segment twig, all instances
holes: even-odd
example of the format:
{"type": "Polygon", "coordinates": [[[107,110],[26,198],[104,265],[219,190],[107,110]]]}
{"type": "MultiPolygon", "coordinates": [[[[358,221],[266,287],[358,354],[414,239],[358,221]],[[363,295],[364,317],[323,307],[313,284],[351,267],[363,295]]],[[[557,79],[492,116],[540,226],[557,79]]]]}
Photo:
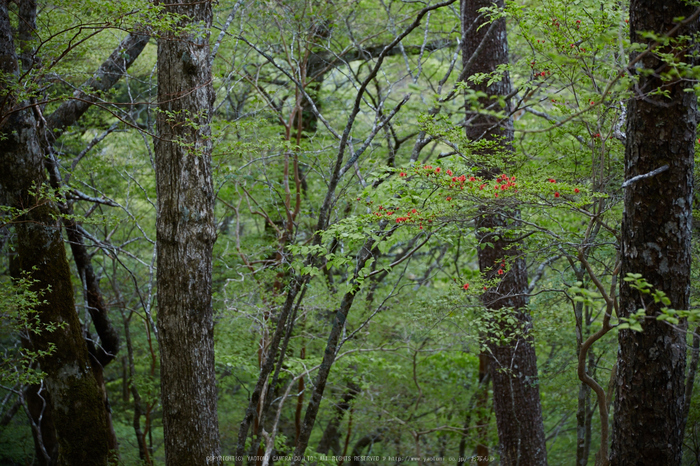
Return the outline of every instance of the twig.
{"type": "Polygon", "coordinates": [[[622,188],[626,188],[632,184],[643,179],[649,178],[661,173],[669,169],[669,165],[667,164],[652,171],[645,174],[635,176],[626,181],[622,184],[622,188]]]}

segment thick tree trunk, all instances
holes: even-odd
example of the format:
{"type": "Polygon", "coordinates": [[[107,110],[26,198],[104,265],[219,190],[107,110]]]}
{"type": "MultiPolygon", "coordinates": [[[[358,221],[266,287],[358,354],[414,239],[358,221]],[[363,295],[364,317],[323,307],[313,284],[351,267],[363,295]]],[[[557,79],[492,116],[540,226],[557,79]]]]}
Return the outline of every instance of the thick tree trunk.
{"type": "MultiPolygon", "coordinates": [[[[3,113],[0,117],[0,188],[8,205],[26,211],[16,222],[17,255],[12,264],[13,276],[28,274],[35,281],[34,290],[43,292],[43,302],[36,307],[39,326],[60,326],[52,331],[29,332],[31,349],[45,351],[52,348],[51,354],[39,360],[40,368],[46,375],[44,380],[51,397],[51,418],[54,426],[57,446],[55,464],[107,464],[109,456],[109,438],[105,407],[101,391],[92,371],[86,344],[82,337],[80,321],[75,311],[70,271],[66,257],[56,206],[41,193],[47,189],[43,154],[40,144],[41,127],[35,115],[38,110],[16,99],[12,85],[17,79],[19,68],[8,10],[8,0],[0,0],[0,71],[3,77],[0,93],[5,95],[3,113]]],[[[22,65],[31,65],[28,43],[23,43],[22,65]]],[[[23,6],[24,19],[31,21],[25,14],[32,13],[33,2],[26,2],[23,6]]]]}
{"type": "MultiPolygon", "coordinates": [[[[645,69],[656,71],[652,74],[640,73],[627,109],[627,142],[625,154],[625,176],[627,180],[653,171],[666,165],[667,171],[631,183],[626,187],[622,231],[622,277],[629,273],[640,273],[653,287],[666,293],[673,309],[689,309],[691,231],[694,153],[697,121],[695,93],[685,91],[692,88],[693,81],[677,79],[661,80],[660,74],[670,71],[654,52],[647,54],[637,63],[645,69]],[[663,90],[667,95],[649,95],[657,89],[663,90]]],[[[676,328],[655,319],[660,309],[648,296],[643,296],[626,282],[620,281],[620,317],[626,317],[644,307],[648,317],[643,324],[643,333],[625,329],[619,332],[618,370],[611,455],[612,465],[654,464],[678,465],[681,461],[685,360],[686,356],[685,323],[676,328]]],[[[645,44],[650,42],[641,36],[641,31],[652,31],[660,35],[666,34],[678,24],[676,18],[690,16],[696,8],[679,1],[658,2],[633,0],[630,8],[631,41],[645,44]]],[[[697,20],[680,30],[680,34],[691,34],[698,30],[697,20]]],[[[681,61],[688,61],[684,54],[678,54],[676,58],[681,61]]]]}
{"type": "MultiPolygon", "coordinates": [[[[493,384],[494,404],[502,465],[547,465],[544,430],[541,411],[535,350],[530,336],[531,320],[527,310],[527,273],[524,260],[520,257],[519,242],[509,239],[509,231],[516,225],[519,212],[515,210],[492,209],[484,212],[477,222],[478,236],[480,243],[478,254],[480,269],[487,279],[501,278],[497,285],[484,292],[483,301],[498,329],[507,339],[487,337],[490,356],[490,373],[493,384]],[[516,325],[506,325],[504,314],[515,317],[516,325]],[[509,269],[502,275],[496,274],[505,262],[509,269]]],[[[463,40],[464,80],[478,73],[493,73],[497,67],[508,63],[508,51],[505,19],[501,18],[493,25],[486,25],[488,19],[479,17],[481,8],[496,6],[503,8],[503,1],[477,0],[462,0],[462,29],[467,32],[463,40]],[[475,21],[479,26],[470,28],[475,21]]],[[[484,139],[501,141],[501,151],[509,151],[513,136],[512,118],[501,121],[496,117],[468,112],[467,136],[473,140],[484,139]]],[[[486,93],[488,97],[479,102],[485,107],[494,104],[492,97],[505,96],[512,92],[510,79],[507,71],[501,80],[488,85],[484,80],[480,84],[470,83],[472,89],[486,93]]],[[[487,178],[493,178],[508,167],[484,168],[482,175],[487,178]]],[[[484,152],[484,157],[494,157],[493,153],[484,152]]],[[[491,110],[506,110],[499,106],[491,110]]]]}
{"type": "Polygon", "coordinates": [[[155,154],[157,193],[157,249],[158,315],[157,322],[161,364],[161,382],[166,460],[167,465],[207,465],[207,457],[219,455],[219,442],[213,341],[212,280],[212,250],[216,235],[213,212],[214,200],[211,167],[211,149],[210,114],[214,97],[210,62],[209,31],[212,21],[212,6],[210,1],[198,2],[168,2],[167,12],[183,15],[182,25],[193,29],[165,33],[158,41],[158,136],[155,141],[155,154]]]}

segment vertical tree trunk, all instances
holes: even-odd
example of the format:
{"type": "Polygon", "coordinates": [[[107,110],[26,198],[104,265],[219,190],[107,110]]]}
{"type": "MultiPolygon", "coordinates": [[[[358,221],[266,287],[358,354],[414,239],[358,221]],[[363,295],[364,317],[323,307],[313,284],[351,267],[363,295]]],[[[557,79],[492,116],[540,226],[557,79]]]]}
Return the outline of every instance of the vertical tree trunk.
{"type": "MultiPolygon", "coordinates": [[[[667,171],[631,183],[626,187],[622,228],[622,275],[639,272],[654,288],[667,293],[673,309],[687,309],[689,304],[691,227],[694,157],[697,118],[695,93],[685,91],[692,88],[693,81],[677,79],[663,80],[659,76],[669,70],[653,51],[646,54],[636,65],[656,72],[652,74],[640,73],[628,104],[625,161],[625,176],[627,180],[667,165],[667,171]],[[667,95],[649,95],[661,88],[667,95]]],[[[684,322],[679,329],[654,319],[660,308],[647,296],[643,296],[626,282],[620,281],[620,317],[626,317],[645,306],[647,318],[643,324],[643,333],[625,329],[619,332],[618,370],[611,455],[612,465],[642,464],[677,465],[681,463],[686,346],[684,322]]],[[[696,8],[679,1],[658,2],[633,0],[630,9],[631,42],[647,44],[651,41],[641,36],[642,30],[664,35],[678,24],[676,18],[690,16],[696,8]]],[[[697,19],[680,30],[680,34],[691,34],[698,30],[697,19]]],[[[677,53],[677,60],[688,61],[684,53],[677,53]]],[[[691,41],[685,47],[695,47],[691,41]]],[[[631,55],[636,59],[639,51],[631,55]]]]}
{"type": "Polygon", "coordinates": [[[477,466],[488,466],[489,448],[487,444],[488,440],[488,429],[490,417],[488,398],[488,387],[490,364],[490,359],[488,355],[482,352],[479,356],[479,364],[478,379],[479,385],[477,399],[477,419],[476,423],[477,437],[476,453],[477,457],[477,466]]]}
{"type": "MultiPolygon", "coordinates": [[[[35,115],[38,110],[17,98],[17,78],[19,71],[7,0],[0,0],[0,95],[5,96],[0,125],[0,188],[7,203],[14,208],[27,210],[16,222],[17,254],[11,266],[15,278],[27,273],[34,281],[33,290],[42,292],[44,302],[35,307],[40,326],[61,326],[52,331],[29,332],[31,349],[45,351],[53,348],[51,354],[40,359],[40,368],[46,375],[44,380],[51,397],[51,417],[55,430],[57,446],[56,464],[76,465],[108,464],[109,446],[105,407],[100,389],[91,369],[87,346],[82,336],[80,322],[75,311],[70,269],[67,261],[56,206],[42,194],[47,188],[43,154],[40,144],[39,134],[42,129],[35,115]]],[[[23,51],[23,65],[30,63],[23,51]]],[[[23,9],[33,6],[33,2],[25,2],[23,9]]],[[[28,43],[22,43],[22,51],[28,50],[28,43]]]]}
{"type": "Polygon", "coordinates": [[[209,31],[212,21],[212,6],[210,1],[197,2],[177,1],[166,4],[167,12],[182,15],[180,26],[189,28],[165,33],[158,41],[158,136],[155,141],[155,154],[157,195],[157,248],[158,316],[157,321],[161,366],[161,382],[166,460],[167,465],[207,465],[207,457],[220,455],[214,358],[212,294],[212,250],[216,235],[213,215],[214,193],[212,181],[210,115],[214,98],[210,60],[209,31]]]}
{"type": "Polygon", "coordinates": [[[347,388],[342,395],[339,403],[335,405],[330,419],[324,431],[316,451],[321,454],[326,454],[331,453],[337,456],[343,455],[340,445],[340,433],[339,428],[346,411],[348,411],[354,399],[360,392],[360,386],[351,381],[348,381],[347,388]]]}
{"type": "MultiPolygon", "coordinates": [[[[515,224],[520,212],[494,209],[485,212],[477,221],[478,236],[480,243],[478,254],[480,269],[487,279],[501,278],[496,286],[484,291],[483,300],[500,332],[510,337],[508,343],[501,343],[502,339],[489,338],[490,372],[493,384],[494,404],[502,465],[547,465],[544,430],[541,411],[535,350],[530,335],[531,319],[527,311],[527,270],[519,249],[520,242],[508,239],[509,231],[515,224]],[[515,326],[506,325],[504,319],[498,319],[504,312],[516,318],[515,326]],[[503,275],[496,274],[504,261],[510,269],[503,275]]],[[[508,63],[508,51],[505,19],[501,18],[492,26],[486,18],[479,18],[481,8],[496,6],[503,9],[504,1],[476,0],[462,0],[462,30],[467,32],[463,40],[464,80],[478,73],[493,73],[497,67],[508,63]],[[475,22],[479,26],[472,28],[468,27],[475,22]]],[[[509,151],[513,137],[512,118],[499,122],[498,118],[469,112],[467,117],[470,122],[466,128],[467,136],[473,140],[484,139],[501,141],[501,151],[509,151]]],[[[479,84],[469,83],[472,89],[486,93],[488,97],[481,99],[481,105],[487,107],[496,101],[492,98],[508,95],[511,91],[510,79],[507,71],[501,80],[489,85],[484,81],[479,84]]],[[[507,167],[485,168],[481,176],[493,178],[507,167]]],[[[493,157],[493,153],[484,152],[483,157],[493,157]]],[[[498,106],[493,110],[508,110],[498,106]]]]}

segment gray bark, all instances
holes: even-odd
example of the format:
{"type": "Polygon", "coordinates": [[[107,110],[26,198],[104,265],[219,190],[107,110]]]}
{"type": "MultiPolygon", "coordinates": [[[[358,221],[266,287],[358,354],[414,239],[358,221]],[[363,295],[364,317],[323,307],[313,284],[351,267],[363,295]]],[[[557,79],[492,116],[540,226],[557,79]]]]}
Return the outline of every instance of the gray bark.
{"type": "Polygon", "coordinates": [[[216,236],[213,211],[214,191],[212,182],[210,114],[214,98],[210,61],[209,32],[212,22],[212,6],[210,1],[198,2],[170,2],[166,7],[168,12],[182,15],[182,26],[191,26],[196,32],[182,31],[164,32],[158,42],[158,135],[155,141],[155,160],[157,195],[157,251],[158,314],[157,323],[161,365],[161,383],[166,460],[167,465],[206,465],[208,456],[219,456],[219,442],[214,360],[212,294],[212,249],[216,236]]]}

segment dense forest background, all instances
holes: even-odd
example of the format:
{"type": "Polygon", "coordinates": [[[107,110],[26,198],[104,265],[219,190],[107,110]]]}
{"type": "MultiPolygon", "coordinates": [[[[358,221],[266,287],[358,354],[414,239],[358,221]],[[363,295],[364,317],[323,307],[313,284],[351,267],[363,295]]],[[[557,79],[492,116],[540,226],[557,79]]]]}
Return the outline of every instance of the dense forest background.
{"type": "Polygon", "coordinates": [[[305,464],[412,464],[440,457],[443,464],[552,464],[700,464],[700,396],[694,388],[698,363],[698,228],[695,177],[698,12],[691,2],[631,2],[581,0],[507,1],[305,0],[164,2],[139,0],[0,0],[0,249],[0,464],[165,464],[201,464],[220,464],[222,454],[239,464],[298,464],[306,454],[305,464]]]}

